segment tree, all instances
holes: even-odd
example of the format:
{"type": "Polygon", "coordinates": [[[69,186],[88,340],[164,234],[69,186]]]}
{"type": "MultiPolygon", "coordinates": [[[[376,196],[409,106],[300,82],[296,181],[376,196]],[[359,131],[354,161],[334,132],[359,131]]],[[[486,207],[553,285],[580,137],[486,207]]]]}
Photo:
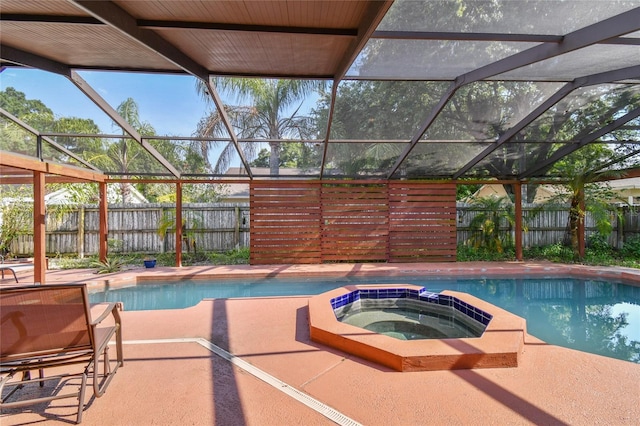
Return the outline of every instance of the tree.
{"type": "MultiPolygon", "coordinates": [[[[279,171],[282,139],[304,140],[309,138],[313,127],[310,117],[298,115],[304,100],[312,91],[323,87],[325,83],[312,80],[276,80],[233,78],[217,78],[216,85],[221,91],[235,97],[238,102],[248,102],[250,105],[238,106],[225,105],[225,109],[238,138],[267,139],[270,147],[269,166],[271,175],[278,175],[279,171]]],[[[216,110],[201,120],[198,126],[198,137],[228,137],[220,112],[216,110]]],[[[212,168],[217,173],[222,173],[228,166],[236,148],[229,142],[223,149],[217,162],[212,168]]],[[[250,160],[255,156],[254,143],[244,143],[242,146],[250,160]]],[[[203,143],[200,148],[205,159],[211,154],[209,144],[203,143]]],[[[205,99],[210,100],[203,83],[199,83],[197,89],[205,99]]]]}
{"type": "MultiPolygon", "coordinates": [[[[615,198],[605,183],[595,183],[604,179],[621,177],[621,173],[614,170],[600,171],[601,165],[609,163],[631,149],[625,142],[633,139],[633,130],[622,129],[610,133],[594,143],[584,146],[550,166],[550,174],[567,178],[567,182],[562,186],[570,204],[568,231],[571,246],[576,260],[580,260],[578,226],[584,219],[587,210],[594,215],[600,234],[607,235],[611,230],[609,203],[615,198]],[[586,209],[581,208],[581,201],[584,196],[586,209]],[[600,142],[609,142],[607,146],[600,142]]],[[[568,142],[590,134],[604,123],[612,121],[640,104],[640,96],[624,84],[611,87],[607,86],[584,89],[580,96],[568,98],[546,113],[540,121],[540,125],[531,127],[537,132],[536,137],[557,143],[547,144],[546,153],[539,152],[537,161],[545,160],[550,153],[562,148],[561,142],[568,142]]]]}
{"type": "Polygon", "coordinates": [[[11,186],[3,185],[2,192],[2,201],[0,204],[0,254],[6,256],[11,254],[11,246],[16,237],[22,234],[26,234],[33,229],[33,211],[32,192],[30,186],[11,186]]]}
{"type": "MultiPolygon", "coordinates": [[[[285,143],[281,148],[279,167],[306,169],[316,166],[319,162],[319,157],[320,153],[315,146],[300,142],[285,143]]],[[[256,158],[250,166],[257,167],[269,168],[271,153],[268,149],[261,149],[256,158]]]]}
{"type": "Polygon", "coordinates": [[[568,233],[575,260],[581,260],[579,248],[579,223],[584,220],[587,210],[593,213],[599,232],[606,236],[611,232],[612,226],[609,218],[611,200],[616,197],[605,182],[597,182],[601,179],[620,177],[620,173],[616,171],[602,172],[597,172],[597,166],[610,160],[614,153],[608,147],[598,144],[592,144],[584,147],[554,164],[552,172],[569,178],[561,187],[564,191],[549,202],[569,199],[569,206],[568,233]],[[585,203],[585,209],[582,208],[581,201],[584,197],[585,203]]]}
{"type": "MultiPolygon", "coordinates": [[[[107,152],[107,156],[113,167],[126,178],[138,171],[145,170],[143,159],[144,149],[136,143],[132,143],[128,138],[123,138],[110,145],[107,152]]],[[[155,135],[155,130],[150,123],[141,120],[137,104],[133,98],[128,98],[115,109],[119,115],[141,135],[147,136],[151,136],[155,135]]],[[[120,183],[120,189],[123,203],[129,202],[130,196],[130,186],[125,183],[120,183]]],[[[125,135],[124,129],[122,132],[125,135]]]]}
{"type": "MultiPolygon", "coordinates": [[[[39,100],[27,99],[24,93],[10,87],[0,93],[0,106],[16,117],[42,132],[51,131],[65,133],[99,133],[98,127],[92,120],[72,117],[55,118],[52,111],[39,100]]],[[[2,185],[2,201],[0,205],[0,251],[10,253],[12,243],[19,235],[32,232],[33,218],[33,190],[31,185],[2,185]]],[[[0,149],[36,156],[35,136],[12,122],[8,122],[0,128],[0,149]]],[[[56,142],[86,160],[101,155],[103,148],[101,138],[56,137],[56,142]]],[[[84,203],[95,201],[95,184],[48,184],[46,188],[48,193],[64,188],[68,190],[75,202],[84,203]]],[[[51,146],[45,140],[42,147],[44,157],[66,163],[73,163],[75,160],[51,146]]],[[[47,214],[50,220],[61,220],[69,209],[69,205],[47,205],[47,214]]]]}
{"type": "MultiPolygon", "coordinates": [[[[7,87],[4,91],[0,91],[0,107],[31,126],[36,129],[42,131],[51,130],[54,122],[54,116],[52,110],[38,100],[27,99],[25,94],[11,87],[7,87]]],[[[35,156],[36,154],[36,144],[34,135],[8,120],[4,120],[2,116],[2,126],[0,129],[0,149],[35,156]]]]}
{"type": "Polygon", "coordinates": [[[515,223],[515,216],[514,207],[511,201],[506,197],[486,197],[475,200],[473,205],[477,207],[478,211],[471,221],[470,226],[472,233],[468,243],[476,249],[481,248],[491,251],[502,253],[504,248],[512,245],[511,230],[515,223]],[[506,223],[510,229],[506,232],[501,231],[500,227],[502,223],[506,223]]]}
{"type": "Polygon", "coordinates": [[[54,115],[52,110],[45,105],[42,101],[33,99],[27,99],[25,94],[12,87],[7,87],[4,91],[0,91],[0,108],[4,109],[33,127],[38,130],[42,131],[51,130],[54,120],[54,115]]]}
{"type": "MultiPolygon", "coordinates": [[[[438,99],[446,85],[438,82],[376,81],[345,81],[340,84],[337,92],[329,139],[352,141],[343,143],[331,143],[328,148],[324,166],[333,169],[339,174],[357,176],[361,174],[387,172],[406,145],[405,143],[389,142],[384,141],[408,141],[416,131],[431,105],[438,99]]],[[[317,107],[312,112],[316,119],[316,134],[322,134],[327,127],[331,97],[330,93],[323,92],[317,107]]]]}

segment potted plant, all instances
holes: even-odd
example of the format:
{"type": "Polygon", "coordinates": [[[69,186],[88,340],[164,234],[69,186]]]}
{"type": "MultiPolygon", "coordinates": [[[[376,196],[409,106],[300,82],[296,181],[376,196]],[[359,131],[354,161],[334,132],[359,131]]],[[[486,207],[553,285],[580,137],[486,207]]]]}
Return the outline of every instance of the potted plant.
{"type": "Polygon", "coordinates": [[[146,256],[143,260],[143,261],[145,268],[154,268],[156,265],[156,259],[150,256],[146,256]]]}

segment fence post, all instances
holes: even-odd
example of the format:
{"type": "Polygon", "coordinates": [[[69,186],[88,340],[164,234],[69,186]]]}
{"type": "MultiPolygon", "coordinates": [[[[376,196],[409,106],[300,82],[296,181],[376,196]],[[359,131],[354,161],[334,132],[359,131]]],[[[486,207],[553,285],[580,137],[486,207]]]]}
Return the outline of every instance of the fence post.
{"type": "Polygon", "coordinates": [[[236,248],[239,246],[239,242],[240,222],[241,221],[240,214],[240,208],[236,204],[235,209],[235,217],[234,240],[234,245],[236,248]]]}
{"type": "Polygon", "coordinates": [[[175,224],[176,232],[175,230],[176,262],[176,267],[182,267],[182,241],[183,237],[182,228],[182,211],[183,207],[182,198],[182,182],[176,182],[176,199],[175,224]]]}
{"type": "Polygon", "coordinates": [[[107,186],[107,182],[99,182],[99,191],[100,197],[99,206],[99,229],[98,240],[99,260],[102,262],[106,261],[108,253],[108,226],[107,222],[108,218],[108,213],[107,186]]]}
{"type": "Polygon", "coordinates": [[[616,249],[622,249],[624,244],[624,224],[625,210],[628,210],[624,207],[616,208],[616,219],[617,223],[616,236],[616,249]]]}
{"type": "Polygon", "coordinates": [[[517,261],[523,261],[522,226],[522,222],[523,218],[522,211],[522,187],[520,182],[514,184],[515,204],[515,252],[517,261]]]}
{"type": "Polygon", "coordinates": [[[77,239],[78,257],[82,259],[84,256],[85,249],[84,245],[85,233],[85,209],[83,205],[78,208],[78,228],[77,239]]]}
{"type": "Polygon", "coordinates": [[[580,259],[584,259],[585,254],[586,240],[585,222],[586,218],[586,208],[585,199],[584,184],[580,185],[578,196],[579,198],[579,205],[578,207],[580,212],[578,218],[578,224],[577,228],[578,236],[578,252],[580,259]]]}

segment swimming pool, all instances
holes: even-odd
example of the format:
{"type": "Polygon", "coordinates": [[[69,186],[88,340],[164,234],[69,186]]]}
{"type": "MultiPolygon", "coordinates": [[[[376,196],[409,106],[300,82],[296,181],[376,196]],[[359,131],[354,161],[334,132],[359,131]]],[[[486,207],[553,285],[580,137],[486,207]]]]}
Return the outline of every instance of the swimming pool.
{"type": "Polygon", "coordinates": [[[634,362],[640,363],[640,287],[602,281],[571,278],[520,278],[516,279],[462,278],[445,279],[410,277],[403,277],[275,278],[206,281],[190,280],[146,284],[103,291],[92,291],[89,296],[92,303],[107,301],[123,301],[126,310],[178,309],[193,306],[203,299],[212,298],[260,297],[281,296],[316,295],[348,284],[392,284],[396,283],[420,285],[433,292],[452,290],[471,294],[526,319],[528,332],[548,343],[634,362]]]}

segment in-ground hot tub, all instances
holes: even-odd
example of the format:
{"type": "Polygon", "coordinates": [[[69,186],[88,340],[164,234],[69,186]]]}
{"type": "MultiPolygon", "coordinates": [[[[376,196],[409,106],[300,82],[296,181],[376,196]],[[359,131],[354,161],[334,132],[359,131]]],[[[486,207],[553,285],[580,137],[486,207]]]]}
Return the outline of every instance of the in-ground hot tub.
{"type": "Polygon", "coordinates": [[[338,321],[401,340],[409,340],[481,337],[493,316],[452,296],[442,295],[421,289],[393,288],[395,289],[362,289],[331,299],[331,304],[338,321]]]}
{"type": "Polygon", "coordinates": [[[450,291],[431,293],[418,285],[347,286],[312,297],[309,301],[309,314],[310,334],[312,340],[400,371],[412,371],[480,368],[513,367],[518,366],[518,358],[523,349],[526,330],[525,320],[468,294],[450,291]],[[340,321],[354,312],[354,324],[340,321]],[[372,306],[376,312],[369,311],[372,306]]]}

